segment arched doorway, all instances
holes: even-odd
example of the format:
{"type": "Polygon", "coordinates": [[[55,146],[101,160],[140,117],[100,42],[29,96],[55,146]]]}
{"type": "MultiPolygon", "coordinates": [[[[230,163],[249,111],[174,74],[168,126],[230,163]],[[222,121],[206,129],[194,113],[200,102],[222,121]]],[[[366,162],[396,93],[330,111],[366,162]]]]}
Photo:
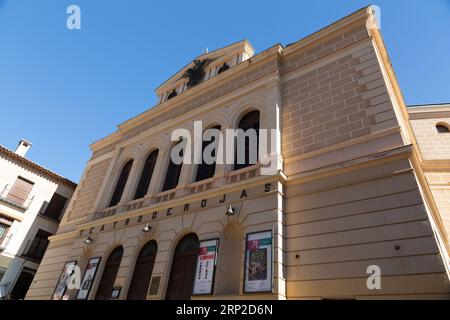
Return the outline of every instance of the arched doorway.
{"type": "Polygon", "coordinates": [[[119,246],[112,251],[106,263],[103,273],[96,295],[95,300],[107,300],[111,298],[111,296],[115,281],[121,261],[123,254],[123,247],[119,246]]]}
{"type": "Polygon", "coordinates": [[[219,295],[238,295],[240,292],[240,287],[242,270],[244,235],[244,229],[237,223],[231,223],[227,225],[222,233],[220,240],[220,244],[218,264],[216,271],[215,293],[219,295]]]}
{"type": "Polygon", "coordinates": [[[145,300],[146,298],[149,285],[157,252],[157,244],[155,240],[151,240],[145,244],[143,248],[141,249],[137,259],[128,293],[127,300],[145,300]]]}
{"type": "Polygon", "coordinates": [[[171,271],[166,295],[166,299],[171,300],[187,300],[191,298],[192,293],[197,261],[199,242],[197,235],[194,233],[190,233],[182,238],[178,243],[174,253],[171,271]]]}

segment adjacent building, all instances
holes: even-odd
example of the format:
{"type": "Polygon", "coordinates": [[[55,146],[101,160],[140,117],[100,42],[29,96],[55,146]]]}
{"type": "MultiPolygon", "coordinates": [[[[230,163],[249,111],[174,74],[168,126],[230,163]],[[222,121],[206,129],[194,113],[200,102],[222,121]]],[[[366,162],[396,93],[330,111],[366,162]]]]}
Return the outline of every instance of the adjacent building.
{"type": "Polygon", "coordinates": [[[24,298],[47,248],[48,242],[48,237],[55,234],[65,208],[75,189],[76,184],[69,180],[31,161],[25,157],[27,151],[31,147],[31,143],[25,140],[21,140],[15,152],[0,145],[0,299],[20,299],[24,298]]]}
{"type": "MultiPolygon", "coordinates": [[[[156,89],[159,104],[119,125],[117,131],[91,145],[92,155],[56,234],[50,237],[50,243],[26,299],[363,299],[386,298],[449,298],[449,211],[448,200],[450,145],[448,106],[406,108],[371,7],[366,7],[287,47],[277,44],[257,54],[247,40],[199,56],[156,89]],[[261,133],[257,140],[246,140],[244,164],[223,162],[190,164],[176,163],[170,153],[181,143],[170,138],[174,130],[182,128],[195,135],[197,121],[202,121],[202,130],[267,129],[274,133],[268,158],[255,163],[249,162],[251,146],[264,147],[261,133]],[[81,280],[79,289],[66,289],[67,269],[79,266],[81,280]]],[[[201,146],[205,150],[210,144],[203,142],[201,146]]]]}

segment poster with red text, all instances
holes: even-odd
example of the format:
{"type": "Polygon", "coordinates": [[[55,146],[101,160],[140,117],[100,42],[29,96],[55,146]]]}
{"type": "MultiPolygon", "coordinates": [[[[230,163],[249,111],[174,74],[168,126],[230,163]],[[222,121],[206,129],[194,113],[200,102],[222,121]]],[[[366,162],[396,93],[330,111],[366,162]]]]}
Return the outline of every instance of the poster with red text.
{"type": "Polygon", "coordinates": [[[217,254],[218,248],[218,240],[214,239],[200,242],[199,254],[198,254],[196,270],[193,292],[194,295],[208,294],[212,294],[214,278],[214,274],[217,254]]]}

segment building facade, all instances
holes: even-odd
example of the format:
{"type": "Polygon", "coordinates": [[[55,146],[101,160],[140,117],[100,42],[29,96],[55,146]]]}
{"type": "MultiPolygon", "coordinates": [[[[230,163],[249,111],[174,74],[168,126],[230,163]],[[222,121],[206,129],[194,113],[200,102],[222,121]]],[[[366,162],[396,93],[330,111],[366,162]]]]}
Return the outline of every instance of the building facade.
{"type": "Polygon", "coordinates": [[[76,187],[76,184],[25,158],[26,153],[32,144],[27,141],[21,140],[15,152],[0,146],[0,281],[0,299],[24,299],[26,294],[46,250],[48,243],[48,237],[55,234],[64,210],[76,187]]]}
{"type": "Polygon", "coordinates": [[[427,172],[420,138],[416,138],[412,111],[408,112],[391,67],[372,8],[368,7],[356,12],[309,36],[285,47],[278,44],[256,54],[248,41],[242,41],[198,57],[155,90],[160,103],[145,112],[119,125],[116,132],[91,145],[93,153],[55,236],[50,237],[49,247],[26,299],[302,299],[449,298],[448,213],[430,181],[432,174],[427,172]],[[171,138],[172,131],[182,128],[195,135],[195,121],[202,121],[203,129],[265,129],[274,131],[269,150],[270,169],[263,163],[249,164],[246,155],[244,164],[175,164],[169,155],[177,145],[171,138]],[[74,264],[80,268],[81,289],[66,289],[64,271],[74,264]]]}

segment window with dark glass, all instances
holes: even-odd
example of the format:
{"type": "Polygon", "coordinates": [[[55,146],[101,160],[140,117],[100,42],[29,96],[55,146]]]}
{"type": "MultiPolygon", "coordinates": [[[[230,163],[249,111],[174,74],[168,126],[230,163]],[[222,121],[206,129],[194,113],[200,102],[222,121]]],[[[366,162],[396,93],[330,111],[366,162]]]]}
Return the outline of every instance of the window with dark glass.
{"type": "Polygon", "coordinates": [[[7,196],[7,199],[11,201],[17,205],[21,206],[25,205],[25,203],[28,198],[30,192],[34,185],[34,183],[24,178],[19,176],[12,187],[11,188],[7,196]]]}
{"type": "Polygon", "coordinates": [[[47,248],[49,242],[48,237],[52,235],[52,234],[43,230],[38,230],[33,240],[31,241],[25,254],[25,256],[34,260],[41,261],[44,255],[47,248]]]}
{"type": "Polygon", "coordinates": [[[109,205],[111,207],[117,205],[121,199],[124,190],[131,170],[133,162],[133,160],[129,160],[125,165],[122,170],[120,174],[114,191],[109,205]]]}
{"type": "Polygon", "coordinates": [[[46,209],[44,205],[43,207],[45,208],[42,213],[42,215],[57,221],[60,221],[61,215],[63,211],[68,200],[68,199],[56,193],[55,193],[46,207],[46,209]]]}
{"type": "Polygon", "coordinates": [[[177,93],[175,89],[173,89],[173,91],[168,95],[167,100],[168,100],[178,95],[177,94],[177,93]]]}
{"type": "Polygon", "coordinates": [[[144,197],[146,194],[148,190],[152,176],[158,156],[159,150],[154,150],[156,151],[151,152],[149,156],[147,158],[144,165],[140,178],[135,194],[134,199],[138,199],[144,197]]]}
{"type": "MultiPolygon", "coordinates": [[[[169,159],[169,164],[166,175],[165,180],[162,191],[165,191],[173,189],[178,185],[178,183],[182,167],[182,163],[178,164],[174,163],[171,156],[172,150],[171,151],[169,155],[170,161],[169,159]]],[[[183,154],[183,150],[180,151],[180,155],[182,158],[183,154]]],[[[172,149],[177,145],[183,142],[181,140],[180,142],[172,147],[172,149]]]]}
{"type": "Polygon", "coordinates": [[[5,225],[0,223],[0,243],[6,236],[6,234],[8,230],[9,226],[5,225]]]}
{"type": "Polygon", "coordinates": [[[234,170],[242,169],[255,164],[250,162],[250,147],[256,147],[256,150],[251,150],[254,152],[256,151],[256,157],[258,157],[259,132],[260,122],[260,115],[259,111],[252,111],[247,114],[241,119],[239,123],[238,128],[243,130],[245,134],[245,132],[250,129],[254,129],[256,131],[257,141],[256,146],[251,146],[249,137],[245,137],[245,163],[238,163],[237,152],[237,145],[235,148],[235,161],[234,170]]]}
{"type": "MultiPolygon", "coordinates": [[[[216,164],[215,160],[214,163],[210,164],[205,163],[204,158],[204,154],[206,147],[215,142],[215,137],[212,137],[210,141],[203,141],[202,144],[202,163],[198,165],[196,177],[195,181],[199,181],[207,179],[213,177],[215,173],[216,164]]],[[[216,126],[211,129],[221,130],[221,126],[216,126]]],[[[215,150],[210,154],[215,158],[216,156],[216,150],[215,150]]]]}
{"type": "Polygon", "coordinates": [[[438,124],[437,123],[436,128],[439,134],[440,133],[448,133],[450,132],[450,128],[447,126],[443,124],[438,124]]]}
{"type": "Polygon", "coordinates": [[[227,63],[223,63],[223,65],[219,68],[218,73],[219,74],[229,69],[230,68],[228,64],[227,63]]]}

